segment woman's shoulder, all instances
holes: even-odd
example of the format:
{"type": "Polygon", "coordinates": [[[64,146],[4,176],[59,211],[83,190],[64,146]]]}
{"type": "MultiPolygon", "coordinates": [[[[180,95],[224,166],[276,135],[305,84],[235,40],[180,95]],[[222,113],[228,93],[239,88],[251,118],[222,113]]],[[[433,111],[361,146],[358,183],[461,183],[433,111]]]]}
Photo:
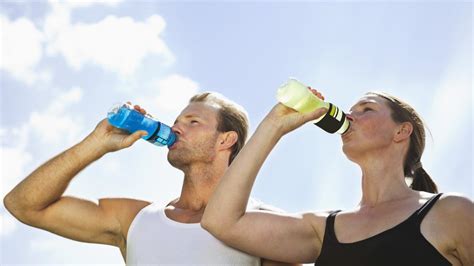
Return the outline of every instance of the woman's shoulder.
{"type": "MultiPolygon", "coordinates": [[[[464,210],[465,211],[469,210],[472,211],[474,207],[473,201],[466,196],[459,193],[451,192],[446,193],[439,193],[441,194],[435,205],[435,209],[443,213],[445,212],[449,213],[456,212],[464,210]]],[[[422,204],[436,196],[436,194],[420,191],[418,193],[418,199],[421,205],[422,204]]]]}
{"type": "MultiPolygon", "coordinates": [[[[468,261],[469,248],[472,247],[472,236],[474,232],[473,228],[474,220],[474,202],[466,196],[458,193],[443,193],[434,207],[431,218],[431,224],[428,220],[427,222],[432,228],[433,234],[436,234],[438,238],[445,240],[446,250],[455,251],[458,258],[462,258],[463,261],[468,261]]],[[[431,211],[428,215],[430,216],[431,211]]]]}
{"type": "MultiPolygon", "coordinates": [[[[466,207],[470,205],[473,205],[473,201],[466,196],[462,194],[454,192],[446,192],[448,193],[442,192],[444,193],[440,193],[441,195],[438,200],[439,204],[439,205],[443,205],[455,207],[466,207]]],[[[421,191],[419,191],[419,199],[423,201],[428,200],[439,194],[437,194],[421,191]]]]}
{"type": "Polygon", "coordinates": [[[439,198],[438,209],[444,212],[449,215],[453,215],[458,216],[463,213],[474,215],[474,205],[473,201],[466,196],[458,193],[443,193],[443,195],[439,198]]]}
{"type": "MultiPolygon", "coordinates": [[[[428,215],[428,220],[434,220],[438,226],[442,226],[446,230],[456,230],[463,227],[473,223],[474,219],[474,205],[471,199],[461,194],[449,192],[450,193],[442,193],[435,205],[434,204],[433,209],[428,215]],[[458,226],[453,226],[455,224],[458,226]]],[[[421,192],[420,195],[421,198],[432,198],[435,194],[421,192]]]]}

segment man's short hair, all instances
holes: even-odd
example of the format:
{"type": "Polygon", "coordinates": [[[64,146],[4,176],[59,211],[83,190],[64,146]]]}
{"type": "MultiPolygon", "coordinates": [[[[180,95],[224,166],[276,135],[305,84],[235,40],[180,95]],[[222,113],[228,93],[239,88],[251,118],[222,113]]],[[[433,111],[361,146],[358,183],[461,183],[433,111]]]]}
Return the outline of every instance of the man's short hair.
{"type": "Polygon", "coordinates": [[[229,165],[240,151],[246,142],[248,131],[248,119],[247,114],[243,107],[230,100],[221,94],[214,92],[204,92],[193,96],[188,103],[199,102],[207,103],[218,108],[218,119],[217,131],[222,132],[235,131],[238,136],[237,142],[232,146],[232,150],[229,159],[229,165]]]}

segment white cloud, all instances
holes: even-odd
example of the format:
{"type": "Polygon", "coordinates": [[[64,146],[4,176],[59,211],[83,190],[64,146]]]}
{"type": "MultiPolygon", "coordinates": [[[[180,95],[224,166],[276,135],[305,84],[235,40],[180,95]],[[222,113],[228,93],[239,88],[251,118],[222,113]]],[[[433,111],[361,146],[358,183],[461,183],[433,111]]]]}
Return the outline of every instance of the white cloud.
{"type": "Polygon", "coordinates": [[[51,74],[47,71],[39,71],[35,70],[43,55],[42,46],[44,39],[43,33],[29,20],[25,18],[20,18],[14,21],[11,21],[3,15],[0,15],[0,35],[1,39],[0,46],[1,55],[0,62],[0,68],[10,73],[13,77],[30,85],[39,80],[42,81],[47,81],[51,79],[51,74]]]}
{"type": "MultiPolygon", "coordinates": [[[[59,3],[55,1],[50,1],[52,12],[46,17],[45,22],[43,28],[44,33],[47,40],[52,40],[58,37],[59,33],[67,31],[70,26],[70,17],[71,9],[67,5],[59,3]]],[[[48,54],[54,53],[53,52],[50,47],[46,47],[48,54]]]]}
{"type": "Polygon", "coordinates": [[[48,113],[55,113],[64,111],[70,104],[78,103],[82,99],[83,91],[80,87],[74,87],[67,91],[66,91],[58,96],[59,97],[54,97],[55,101],[51,103],[47,110],[48,113]]]}
{"type": "Polygon", "coordinates": [[[74,116],[67,114],[67,107],[72,104],[78,103],[82,97],[82,89],[78,87],[75,87],[57,97],[44,112],[33,112],[30,117],[28,124],[32,131],[38,135],[40,139],[49,144],[54,144],[63,143],[63,141],[69,142],[76,140],[82,129],[82,124],[80,119],[74,116]]]}
{"type": "Polygon", "coordinates": [[[135,101],[146,109],[151,109],[156,106],[159,111],[174,115],[180,112],[188,103],[189,99],[199,91],[199,85],[194,81],[186,77],[177,74],[173,74],[162,79],[153,81],[150,85],[150,89],[153,93],[153,95],[149,97],[146,95],[142,97],[138,97],[135,101]]]}
{"type": "Polygon", "coordinates": [[[12,233],[17,227],[17,221],[7,214],[0,214],[0,237],[3,237],[8,235],[12,233]]]}
{"type": "Polygon", "coordinates": [[[2,195],[6,195],[4,194],[6,188],[8,190],[12,188],[10,180],[16,181],[24,174],[23,167],[32,160],[31,154],[23,150],[23,148],[13,147],[15,148],[5,147],[0,147],[0,151],[2,164],[1,170],[2,178],[1,176],[2,184],[2,195]]]}
{"type": "MultiPolygon", "coordinates": [[[[19,183],[26,173],[25,168],[32,160],[34,156],[26,150],[28,142],[29,131],[28,126],[24,125],[18,128],[0,128],[0,136],[2,140],[0,148],[0,197],[3,198],[15,185],[19,183]]],[[[5,223],[5,228],[9,233],[12,229],[10,221],[6,217],[4,221],[2,215],[2,223],[5,223]]]]}
{"type": "Polygon", "coordinates": [[[159,80],[157,83],[159,91],[156,101],[159,107],[165,110],[175,111],[179,111],[186,106],[190,98],[198,92],[198,84],[192,80],[188,78],[175,74],[170,76],[169,76],[162,80],[159,80]]]}
{"type": "MultiPolygon", "coordinates": [[[[16,130],[7,131],[6,129],[0,129],[1,137],[11,139],[15,137],[20,139],[15,147],[10,147],[0,146],[0,196],[2,200],[8,192],[17,184],[18,184],[25,175],[25,166],[32,161],[32,156],[29,152],[25,151],[27,132],[16,130]]],[[[4,213],[0,215],[0,237],[4,237],[14,232],[18,225],[18,223],[10,214],[4,213]]]]}
{"type": "Polygon", "coordinates": [[[115,247],[104,245],[92,244],[73,241],[45,232],[41,232],[41,238],[30,239],[27,248],[33,250],[41,252],[49,255],[41,257],[41,263],[47,265],[64,263],[68,265],[82,265],[86,264],[101,265],[123,265],[123,260],[120,255],[120,251],[115,247]],[[83,255],[87,253],[87,257],[83,255]]]}
{"type": "Polygon", "coordinates": [[[115,6],[124,1],[122,0],[90,0],[86,1],[70,0],[62,0],[61,2],[58,0],[49,0],[50,5],[51,4],[57,4],[61,3],[64,6],[72,9],[73,8],[79,8],[88,7],[94,5],[100,4],[102,5],[115,6]]]}
{"type": "Polygon", "coordinates": [[[8,191],[9,191],[18,183],[25,174],[25,170],[24,169],[27,164],[32,161],[32,156],[29,152],[25,151],[23,147],[5,147],[0,147],[1,173],[1,185],[0,189],[2,200],[8,191]]]}
{"type": "MultiPolygon", "coordinates": [[[[88,24],[81,23],[71,24],[70,19],[71,8],[79,6],[55,2],[52,2],[52,12],[46,19],[44,30],[48,43],[47,51],[49,55],[61,54],[69,65],[77,70],[88,64],[95,64],[106,70],[117,72],[122,75],[129,76],[134,73],[146,56],[151,55],[158,55],[163,57],[166,63],[173,61],[173,57],[167,46],[159,37],[166,25],[162,17],[156,15],[150,16],[145,22],[138,22],[129,17],[108,16],[99,22],[88,24]]],[[[81,3],[81,7],[88,6],[81,3]]]]}
{"type": "Polygon", "coordinates": [[[78,132],[79,128],[73,120],[69,117],[65,117],[60,114],[40,113],[34,112],[31,116],[29,122],[33,130],[40,135],[45,142],[49,143],[53,143],[62,138],[64,133],[73,132],[78,132]]]}
{"type": "Polygon", "coordinates": [[[166,24],[162,17],[155,15],[151,16],[141,23],[129,17],[121,17],[109,16],[96,23],[71,23],[71,11],[76,8],[83,8],[98,4],[110,6],[116,6],[122,0],[98,1],[58,1],[50,0],[52,11],[46,18],[44,24],[41,28],[37,28],[31,20],[23,17],[11,22],[7,17],[0,15],[1,35],[0,48],[1,52],[0,67],[15,78],[31,86],[38,81],[49,82],[52,77],[51,71],[36,68],[43,58],[43,45],[49,55],[59,54],[64,57],[67,63],[76,70],[82,69],[87,64],[97,65],[108,71],[116,72],[126,77],[132,75],[141,64],[144,58],[150,55],[162,56],[164,63],[168,64],[174,61],[173,56],[164,42],[159,36],[164,29],[166,24]]]}

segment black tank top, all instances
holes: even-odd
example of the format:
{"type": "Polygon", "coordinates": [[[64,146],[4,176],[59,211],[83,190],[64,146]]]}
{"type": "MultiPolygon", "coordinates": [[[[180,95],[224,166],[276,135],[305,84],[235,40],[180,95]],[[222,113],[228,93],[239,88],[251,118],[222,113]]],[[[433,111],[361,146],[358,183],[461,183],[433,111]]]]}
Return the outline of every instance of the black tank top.
{"type": "Polygon", "coordinates": [[[362,265],[367,266],[371,265],[378,266],[392,265],[402,266],[415,265],[419,266],[424,265],[435,266],[451,265],[449,261],[442,256],[425,238],[421,233],[420,228],[422,220],[441,195],[441,193],[432,197],[408,218],[404,221],[394,227],[367,239],[351,243],[340,243],[336,238],[334,228],[334,223],[335,217],[338,211],[331,212],[326,221],[325,233],[322,248],[319,257],[314,264],[318,266],[331,265],[337,266],[348,265],[353,266],[362,265]]]}

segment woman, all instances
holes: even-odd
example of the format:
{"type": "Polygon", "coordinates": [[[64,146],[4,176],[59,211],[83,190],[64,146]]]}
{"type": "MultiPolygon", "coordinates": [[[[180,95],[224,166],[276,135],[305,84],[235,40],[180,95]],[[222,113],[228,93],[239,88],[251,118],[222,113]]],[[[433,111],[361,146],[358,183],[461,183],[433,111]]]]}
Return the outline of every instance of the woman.
{"type": "MultiPolygon", "coordinates": [[[[312,263],[321,265],[474,265],[474,206],[471,200],[460,196],[437,193],[436,185],[423,169],[420,161],[425,142],[424,124],[412,107],[394,97],[379,93],[368,93],[353,106],[348,114],[351,124],[349,131],[342,136],[343,150],[348,159],[359,165],[362,171],[362,197],[358,206],[349,211],[314,212],[291,215],[280,215],[264,212],[245,212],[245,207],[257,174],[265,159],[282,136],[309,121],[316,119],[326,112],[323,108],[308,114],[301,114],[278,103],[260,124],[256,131],[227,171],[207,206],[201,224],[216,237],[229,245],[254,255],[278,261],[312,263]],[[413,181],[410,188],[405,181],[405,177],[412,177],[413,181]]],[[[313,91],[318,97],[323,98],[317,91],[313,91]]]]}

